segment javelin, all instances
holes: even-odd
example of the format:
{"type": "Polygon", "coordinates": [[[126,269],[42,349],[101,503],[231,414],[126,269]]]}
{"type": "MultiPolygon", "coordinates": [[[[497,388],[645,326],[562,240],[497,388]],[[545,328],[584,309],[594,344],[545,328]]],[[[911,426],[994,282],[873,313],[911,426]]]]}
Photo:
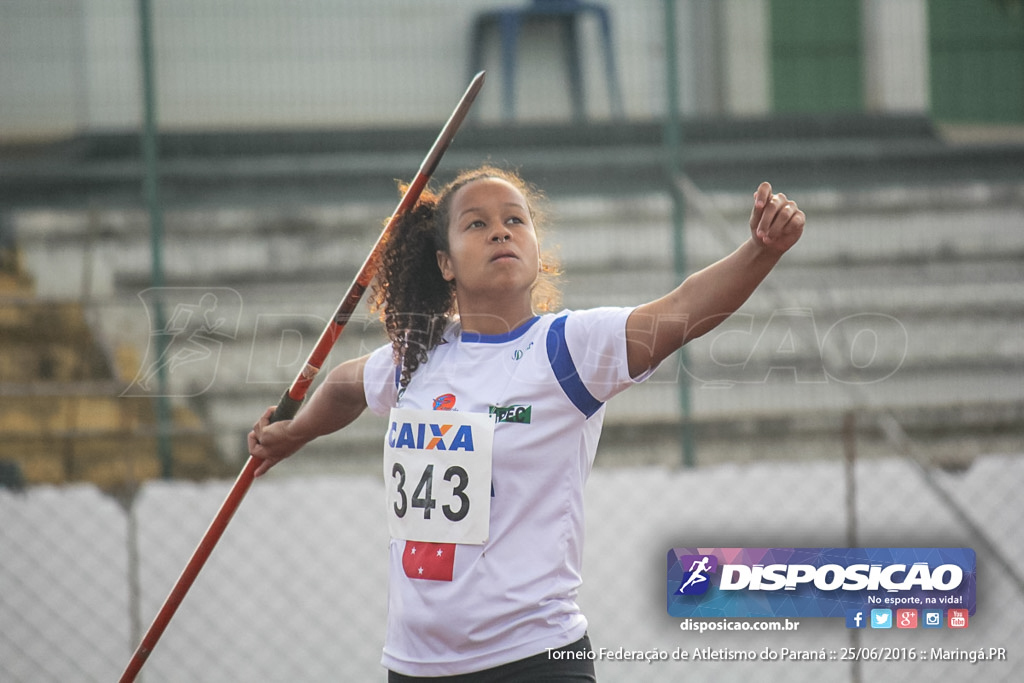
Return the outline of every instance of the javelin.
{"type": "MultiPolygon", "coordinates": [[[[315,376],[320,369],[376,273],[380,257],[388,237],[401,216],[412,209],[466,116],[483,84],[485,74],[483,70],[474,77],[422,163],[418,171],[357,274],[332,319],[328,324],[299,374],[280,400],[271,418],[271,423],[295,417],[315,376]]],[[[120,679],[120,683],[133,682],[199,573],[254,480],[259,459],[250,456],[190,559],[133,655],[120,679]]]]}

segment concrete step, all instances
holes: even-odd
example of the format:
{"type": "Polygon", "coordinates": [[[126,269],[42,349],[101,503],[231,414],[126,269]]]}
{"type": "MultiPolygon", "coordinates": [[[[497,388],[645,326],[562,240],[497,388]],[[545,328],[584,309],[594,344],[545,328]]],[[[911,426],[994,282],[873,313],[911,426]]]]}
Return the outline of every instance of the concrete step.
{"type": "Polygon", "coordinates": [[[65,382],[85,380],[97,380],[109,375],[110,369],[101,348],[94,344],[91,328],[85,318],[83,307],[80,302],[42,302],[29,298],[19,297],[0,300],[0,347],[4,348],[0,356],[0,378],[5,384],[26,382],[39,379],[65,382]]]}
{"type": "Polygon", "coordinates": [[[0,428],[6,435],[24,437],[38,437],[54,433],[74,433],[82,435],[120,431],[135,431],[155,421],[152,402],[147,399],[119,397],[115,394],[45,395],[11,395],[6,392],[0,398],[0,428]]]}
{"type": "Polygon", "coordinates": [[[955,365],[947,368],[900,369],[890,376],[872,381],[855,382],[851,378],[817,377],[810,381],[788,369],[774,370],[767,374],[751,374],[741,380],[701,381],[678,367],[666,366],[644,385],[629,390],[628,399],[609,403],[608,421],[670,421],[679,419],[682,378],[689,380],[689,398],[692,415],[699,419],[745,419],[752,416],[794,415],[824,411],[839,413],[858,408],[908,409],[917,406],[995,402],[1003,404],[1024,404],[1024,369],[1018,366],[965,369],[955,365]]]}
{"type": "MultiPolygon", "coordinates": [[[[89,481],[110,492],[161,475],[161,464],[157,455],[157,433],[155,409],[152,399],[117,396],[115,381],[67,383],[35,383],[27,386],[5,385],[0,398],[0,430],[6,435],[0,444],[0,460],[17,464],[28,484],[89,481]]],[[[231,468],[223,460],[206,424],[185,405],[172,407],[170,431],[176,476],[194,478],[224,476],[231,468]]]]}
{"type": "MultiPolygon", "coordinates": [[[[945,263],[958,260],[1024,259],[1024,185],[945,185],[927,193],[910,189],[841,193],[818,191],[799,198],[811,221],[800,247],[786,257],[786,264],[835,269],[840,266],[945,263]]],[[[347,285],[395,204],[366,201],[343,205],[287,205],[270,209],[194,208],[166,212],[163,254],[168,285],[193,285],[198,282],[239,287],[254,283],[332,282],[347,285]]],[[[36,273],[42,293],[79,293],[84,280],[101,296],[109,296],[118,288],[138,291],[150,282],[149,232],[144,212],[109,210],[28,210],[17,215],[15,222],[27,264],[36,273]]],[[[672,272],[671,206],[665,194],[647,194],[630,197],[569,196],[551,199],[545,243],[557,250],[569,275],[646,270],[672,272]]],[[[722,257],[746,238],[749,195],[733,193],[703,194],[703,204],[692,208],[684,228],[688,272],[722,257]]]]}
{"type": "MultiPolygon", "coordinates": [[[[772,367],[792,367],[800,377],[888,376],[899,370],[940,371],[950,367],[986,371],[992,367],[1021,368],[1024,363],[1024,347],[1022,298],[1012,299],[1019,287],[1009,284],[1002,293],[983,285],[972,293],[989,297],[986,306],[971,307],[972,298],[944,297],[941,288],[927,288],[935,307],[916,310],[851,297],[822,302],[818,289],[805,292],[814,301],[801,301],[799,289],[794,296],[795,301],[812,305],[773,307],[769,297],[757,295],[725,323],[687,346],[687,366],[692,374],[709,382],[742,382],[767,375],[772,367]]],[[[326,316],[300,311],[288,312],[288,301],[272,304],[254,295],[232,323],[232,336],[210,337],[203,342],[207,355],[175,364],[167,374],[173,394],[179,396],[256,391],[278,396],[298,374],[327,322],[326,316]]],[[[95,319],[106,321],[101,337],[112,343],[134,345],[136,361],[125,379],[126,383],[152,368],[149,322],[141,302],[120,308],[104,307],[95,319]]],[[[334,348],[324,368],[369,352],[386,342],[379,322],[365,315],[351,321],[334,348]]],[[[305,310],[316,310],[316,302],[301,302],[305,310]]],[[[918,304],[909,293],[907,306],[918,304]]],[[[184,345],[179,353],[189,355],[184,345]]]]}
{"type": "MultiPolygon", "coordinates": [[[[157,420],[152,398],[122,395],[125,385],[114,375],[113,364],[96,340],[81,302],[39,301],[28,297],[0,301],[0,430],[0,460],[19,471],[20,479],[30,484],[90,481],[109,491],[134,486],[144,479],[161,476],[161,465],[157,456],[157,420]]],[[[196,477],[223,476],[226,470],[215,443],[201,419],[181,403],[173,408],[170,442],[175,453],[176,475],[196,477]]]]}
{"type": "MultiPolygon", "coordinates": [[[[995,181],[1018,179],[1024,151],[1022,145],[948,145],[935,133],[933,124],[923,117],[823,115],[686,121],[682,127],[686,168],[706,187],[753,189],[764,177],[793,188],[846,187],[960,182],[965,178],[995,181]]],[[[167,203],[228,205],[240,202],[274,205],[282,200],[331,201],[343,198],[390,197],[393,178],[411,178],[437,131],[433,129],[386,129],[216,132],[198,131],[161,134],[161,193],[167,203]]],[[[438,177],[485,162],[511,163],[549,192],[572,193],[585,186],[624,196],[666,185],[664,131],[658,120],[624,124],[617,121],[574,124],[466,125],[447,154],[438,177]]],[[[140,205],[143,170],[136,131],[111,131],[29,148],[12,155],[0,153],[0,205],[17,207],[67,205],[140,205]]]]}
{"type": "MultiPolygon", "coordinates": [[[[153,429],[136,432],[120,430],[105,431],[91,430],[86,433],[75,431],[54,431],[38,435],[11,435],[0,447],[0,460],[17,464],[27,484],[66,484],[76,482],[90,482],[111,493],[134,487],[143,481],[162,477],[163,466],[157,455],[157,437],[153,429]]],[[[201,479],[227,477],[235,471],[232,463],[226,463],[220,457],[215,444],[206,430],[177,429],[173,433],[172,447],[173,473],[176,478],[201,479]]]]}
{"type": "MultiPolygon", "coordinates": [[[[739,312],[722,327],[687,347],[684,367],[671,359],[649,380],[608,405],[608,435],[627,434],[632,430],[672,431],[681,419],[681,385],[689,381],[690,418],[700,425],[787,424],[808,435],[823,418],[828,425],[849,410],[926,410],[936,431],[952,421],[935,411],[946,405],[1024,406],[1024,185],[1007,183],[814,192],[799,200],[811,219],[805,238],[739,312]]],[[[176,364],[170,374],[172,395],[206,417],[224,460],[239,467],[246,457],[244,436],[267,405],[274,405],[300,369],[394,204],[382,200],[350,204],[169,211],[165,250],[170,302],[193,311],[202,293],[217,292],[216,316],[225,322],[206,338],[207,356],[176,364]]],[[[20,233],[50,291],[90,282],[93,331],[109,349],[128,348],[136,358],[123,383],[149,366],[154,323],[148,289],[149,246],[143,213],[69,211],[23,213],[20,233]]],[[[565,270],[563,303],[570,308],[638,304],[669,291],[679,280],[672,267],[671,206],[664,194],[605,197],[577,194],[551,198],[545,244],[558,247],[565,270]]],[[[725,255],[746,238],[750,195],[731,192],[700,195],[690,206],[685,243],[689,272],[725,255]]],[[[304,450],[301,467],[366,467],[378,461],[383,420],[366,414],[342,434],[321,439],[304,450]]],[[[378,322],[361,306],[326,364],[364,354],[384,342],[378,322]]],[[[960,439],[982,434],[986,428],[964,423],[960,439]]],[[[738,441],[728,434],[719,438],[718,456],[738,441]]],[[[617,457],[628,459],[628,440],[623,440],[617,457]]],[[[788,437],[777,448],[791,447],[788,437]]]]}

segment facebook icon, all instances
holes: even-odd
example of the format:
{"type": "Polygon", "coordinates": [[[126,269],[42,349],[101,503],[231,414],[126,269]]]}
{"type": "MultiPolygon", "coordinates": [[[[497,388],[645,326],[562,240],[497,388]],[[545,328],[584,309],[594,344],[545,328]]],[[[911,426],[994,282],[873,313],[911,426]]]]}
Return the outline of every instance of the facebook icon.
{"type": "Polygon", "coordinates": [[[846,612],[846,627],[858,629],[866,628],[866,620],[865,611],[861,609],[848,609],[846,612]]]}

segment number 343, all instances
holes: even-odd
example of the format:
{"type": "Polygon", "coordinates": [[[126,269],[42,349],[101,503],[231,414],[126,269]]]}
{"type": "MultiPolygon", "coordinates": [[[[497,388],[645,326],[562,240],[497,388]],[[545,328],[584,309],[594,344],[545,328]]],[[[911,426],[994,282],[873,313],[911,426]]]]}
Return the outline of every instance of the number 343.
{"type": "MultiPolygon", "coordinates": [[[[409,511],[409,507],[422,509],[423,519],[431,519],[431,511],[437,507],[437,501],[433,495],[434,485],[434,464],[426,465],[410,497],[407,493],[407,473],[402,463],[395,462],[392,469],[392,479],[397,487],[397,499],[392,506],[397,518],[404,518],[409,511]]],[[[456,522],[466,517],[470,508],[470,500],[465,490],[469,483],[469,478],[465,469],[454,464],[446,469],[442,477],[443,481],[452,483],[451,495],[453,499],[450,504],[441,505],[441,511],[448,520],[456,522]]]]}

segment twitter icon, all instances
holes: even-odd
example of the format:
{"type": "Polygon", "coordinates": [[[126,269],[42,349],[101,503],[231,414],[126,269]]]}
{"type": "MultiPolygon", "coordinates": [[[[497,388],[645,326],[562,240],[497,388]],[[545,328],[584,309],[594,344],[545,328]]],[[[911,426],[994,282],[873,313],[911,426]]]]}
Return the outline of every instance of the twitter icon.
{"type": "Polygon", "coordinates": [[[892,611],[889,609],[871,609],[871,627],[877,629],[892,629],[892,611]]]}

